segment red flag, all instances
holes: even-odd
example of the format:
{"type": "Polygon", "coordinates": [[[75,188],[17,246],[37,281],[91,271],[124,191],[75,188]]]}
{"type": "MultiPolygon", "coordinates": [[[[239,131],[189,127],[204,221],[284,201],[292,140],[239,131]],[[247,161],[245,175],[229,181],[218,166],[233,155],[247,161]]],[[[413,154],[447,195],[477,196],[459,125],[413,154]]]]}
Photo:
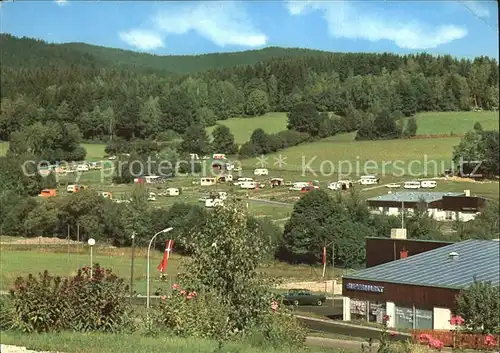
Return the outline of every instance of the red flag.
{"type": "Polygon", "coordinates": [[[173,240],[169,240],[166,242],[166,246],[163,258],[159,265],[157,267],[160,272],[165,272],[167,266],[170,253],[172,250],[174,241],[173,240]]]}

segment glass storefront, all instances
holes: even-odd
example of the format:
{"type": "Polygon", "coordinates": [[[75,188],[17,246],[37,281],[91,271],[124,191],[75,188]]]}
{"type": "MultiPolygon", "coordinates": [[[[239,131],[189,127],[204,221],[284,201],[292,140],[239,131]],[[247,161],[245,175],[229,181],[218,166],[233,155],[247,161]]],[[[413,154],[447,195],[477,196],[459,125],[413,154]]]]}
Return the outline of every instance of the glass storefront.
{"type": "Polygon", "coordinates": [[[415,329],[433,329],[433,311],[429,310],[415,309],[415,329]]]}
{"type": "Polygon", "coordinates": [[[413,308],[411,308],[396,306],[395,309],[395,328],[401,328],[412,329],[413,327],[414,317],[413,312],[413,308]]]}
{"type": "Polygon", "coordinates": [[[395,328],[418,329],[433,329],[433,310],[425,310],[421,309],[396,306],[395,309],[395,328]]]}

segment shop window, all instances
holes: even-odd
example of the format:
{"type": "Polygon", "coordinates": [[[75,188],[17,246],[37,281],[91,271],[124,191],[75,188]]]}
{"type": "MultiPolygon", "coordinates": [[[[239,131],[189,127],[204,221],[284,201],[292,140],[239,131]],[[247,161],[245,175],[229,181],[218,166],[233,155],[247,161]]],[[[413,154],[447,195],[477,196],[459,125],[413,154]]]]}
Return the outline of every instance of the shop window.
{"type": "Polygon", "coordinates": [[[453,212],[451,211],[446,211],[445,216],[445,220],[453,220],[453,212]]]}
{"type": "Polygon", "coordinates": [[[416,309],[415,312],[415,329],[433,329],[433,314],[432,310],[428,310],[416,309]]]}
{"type": "Polygon", "coordinates": [[[361,319],[362,320],[366,320],[367,315],[366,308],[366,301],[351,299],[351,303],[350,307],[351,317],[352,320],[357,320],[361,319]]]}
{"type": "Polygon", "coordinates": [[[386,310],[385,309],[386,307],[385,303],[374,302],[370,302],[370,307],[368,319],[369,322],[374,322],[382,324],[383,317],[385,314],[386,310]]]}
{"type": "Polygon", "coordinates": [[[396,306],[395,311],[395,328],[412,329],[413,329],[413,323],[414,319],[413,312],[413,308],[409,308],[396,306]]]}

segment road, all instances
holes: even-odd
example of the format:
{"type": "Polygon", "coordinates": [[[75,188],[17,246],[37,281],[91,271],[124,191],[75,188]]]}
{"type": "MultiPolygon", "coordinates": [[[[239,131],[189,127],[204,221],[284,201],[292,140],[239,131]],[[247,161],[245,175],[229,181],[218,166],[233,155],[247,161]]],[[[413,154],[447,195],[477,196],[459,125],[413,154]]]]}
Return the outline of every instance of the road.
{"type": "Polygon", "coordinates": [[[261,203],[274,205],[287,206],[292,207],[295,205],[292,203],[290,203],[275,201],[263,199],[252,198],[248,198],[247,201],[253,203],[261,203]]]}

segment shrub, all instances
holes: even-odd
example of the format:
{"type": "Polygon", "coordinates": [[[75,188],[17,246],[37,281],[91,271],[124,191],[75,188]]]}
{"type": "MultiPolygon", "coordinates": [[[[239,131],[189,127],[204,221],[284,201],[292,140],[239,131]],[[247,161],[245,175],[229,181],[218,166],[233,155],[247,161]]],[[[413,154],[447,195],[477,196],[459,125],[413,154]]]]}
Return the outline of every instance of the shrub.
{"type": "Polygon", "coordinates": [[[92,270],[92,277],[90,274],[91,269],[87,267],[79,270],[76,276],[71,279],[69,285],[68,299],[71,310],[71,320],[70,324],[73,329],[80,331],[96,331],[117,332],[128,326],[131,312],[129,294],[129,286],[125,283],[124,279],[119,278],[109,269],[105,269],[95,264],[92,270]]]}
{"type": "Polygon", "coordinates": [[[46,271],[36,277],[31,274],[24,278],[20,277],[16,280],[14,288],[10,291],[10,309],[8,313],[8,319],[12,324],[12,328],[25,332],[46,332],[70,329],[81,331],[97,331],[116,332],[127,326],[130,309],[129,291],[123,280],[116,277],[111,270],[105,270],[95,263],[92,276],[90,276],[90,267],[80,269],[75,277],[63,279],[60,277],[52,276],[46,271]]]}
{"type": "Polygon", "coordinates": [[[218,339],[226,338],[229,333],[227,329],[227,319],[229,315],[229,311],[226,305],[218,298],[210,294],[199,294],[195,291],[188,291],[181,288],[178,284],[174,284],[170,294],[161,296],[161,301],[153,313],[153,319],[157,327],[163,327],[175,334],[181,336],[191,336],[218,339]]]}
{"type": "Polygon", "coordinates": [[[254,321],[248,330],[245,336],[246,340],[253,345],[258,346],[268,346],[270,345],[275,347],[290,346],[300,346],[304,344],[308,331],[300,325],[296,318],[294,317],[285,309],[281,309],[275,310],[271,310],[267,313],[263,314],[258,320],[254,321]]]}
{"type": "Polygon", "coordinates": [[[69,282],[60,278],[49,275],[48,271],[44,271],[43,274],[39,274],[38,278],[30,274],[25,278],[20,277],[16,279],[14,287],[10,292],[10,297],[12,308],[10,320],[12,321],[12,328],[25,332],[45,332],[61,330],[67,327],[69,321],[70,307],[65,295],[69,288],[69,282]]]}

